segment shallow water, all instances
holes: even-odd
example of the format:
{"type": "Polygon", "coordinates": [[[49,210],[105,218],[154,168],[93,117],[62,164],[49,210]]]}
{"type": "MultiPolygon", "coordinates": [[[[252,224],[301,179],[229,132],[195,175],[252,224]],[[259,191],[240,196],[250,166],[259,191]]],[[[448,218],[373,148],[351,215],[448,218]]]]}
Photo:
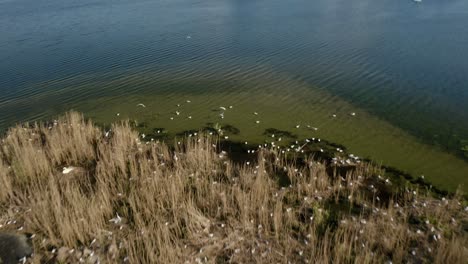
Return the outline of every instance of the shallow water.
{"type": "Polygon", "coordinates": [[[240,129],[240,135],[229,135],[234,139],[263,142],[265,129],[272,127],[290,131],[301,137],[321,137],[347,146],[351,152],[407,171],[416,176],[423,174],[438,186],[453,189],[459,184],[468,185],[468,163],[452,153],[463,146],[461,140],[468,139],[468,53],[468,2],[461,0],[438,1],[426,0],[419,4],[400,0],[367,1],[323,0],[200,1],[186,0],[156,1],[54,1],[17,0],[0,2],[0,127],[4,129],[16,122],[49,118],[71,109],[80,110],[102,124],[129,117],[145,123],[148,131],[153,127],[164,127],[171,133],[200,128],[208,122],[230,124],[240,129]],[[225,118],[221,120],[219,106],[234,107],[225,111],[225,118]],[[137,107],[137,103],[144,103],[147,108],[137,107]],[[317,132],[306,126],[317,127],[317,132]]]}

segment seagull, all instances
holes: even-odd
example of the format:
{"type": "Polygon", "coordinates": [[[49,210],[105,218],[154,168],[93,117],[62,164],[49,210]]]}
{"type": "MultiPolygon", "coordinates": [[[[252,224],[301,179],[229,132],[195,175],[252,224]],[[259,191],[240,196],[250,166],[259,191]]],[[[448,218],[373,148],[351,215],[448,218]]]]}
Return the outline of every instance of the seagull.
{"type": "Polygon", "coordinates": [[[113,222],[115,224],[119,224],[122,220],[120,216],[117,214],[119,213],[117,213],[115,218],[110,219],[109,222],[113,222]]]}
{"type": "Polygon", "coordinates": [[[331,116],[335,118],[335,117],[338,115],[334,114],[331,116]]]}
{"type": "Polygon", "coordinates": [[[186,100],[187,103],[191,103],[191,101],[190,100],[186,100]]]}
{"type": "Polygon", "coordinates": [[[71,166],[67,167],[64,167],[62,172],[63,174],[67,174],[73,171],[75,168],[71,166]]]}
{"type": "Polygon", "coordinates": [[[255,115],[258,115],[258,113],[256,112],[252,113],[255,115]]]}
{"type": "Polygon", "coordinates": [[[254,122],[257,124],[259,124],[261,122],[257,120],[257,121],[254,122]]]}
{"type": "Polygon", "coordinates": [[[225,111],[226,111],[226,108],[222,106],[218,108],[220,108],[221,109],[225,111]]]}
{"type": "Polygon", "coordinates": [[[175,115],[180,115],[180,112],[178,111],[174,112],[177,114],[175,115]]]}
{"type": "Polygon", "coordinates": [[[138,104],[136,105],[138,106],[142,106],[140,107],[146,108],[146,106],[144,104],[140,103],[138,104]]]}
{"type": "Polygon", "coordinates": [[[351,116],[355,116],[356,114],[357,113],[353,112],[352,111],[351,116]]]}

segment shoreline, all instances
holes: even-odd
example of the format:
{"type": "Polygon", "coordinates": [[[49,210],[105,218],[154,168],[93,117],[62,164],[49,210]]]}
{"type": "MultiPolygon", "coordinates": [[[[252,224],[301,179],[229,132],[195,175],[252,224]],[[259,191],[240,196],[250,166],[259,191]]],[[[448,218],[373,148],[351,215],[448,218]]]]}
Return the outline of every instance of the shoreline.
{"type": "MultiPolygon", "coordinates": [[[[222,147],[228,148],[235,146],[235,151],[231,153],[234,160],[240,160],[236,157],[244,156],[242,152],[252,151],[261,145],[265,147],[270,146],[271,142],[279,142],[272,140],[267,140],[271,134],[276,134],[277,137],[283,138],[283,142],[273,147],[283,147],[292,146],[301,142],[315,147],[313,151],[306,148],[302,154],[309,155],[311,154],[330,164],[334,161],[332,159],[337,153],[346,158],[350,153],[344,145],[332,142],[322,138],[300,138],[292,132],[273,128],[266,128],[263,134],[267,139],[262,142],[249,143],[247,146],[243,140],[233,140],[224,138],[224,133],[231,135],[239,135],[240,129],[226,123],[218,127],[224,131],[220,134],[212,127],[219,124],[207,123],[206,125],[197,129],[184,130],[176,133],[168,133],[165,128],[161,127],[149,128],[154,132],[150,134],[142,134],[146,136],[140,140],[148,142],[156,141],[165,144],[174,145],[179,140],[183,141],[190,137],[195,136],[199,133],[206,133],[206,135],[216,137],[222,147]],[[325,153],[319,152],[324,147],[325,153]]],[[[393,166],[375,162],[371,157],[363,157],[359,160],[370,164],[374,164],[390,174],[393,178],[406,183],[420,186],[440,196],[452,195],[460,189],[461,185],[453,189],[442,188],[435,186],[423,176],[417,176],[393,166]]],[[[146,124],[140,124],[135,120],[121,120],[116,123],[127,122],[140,133],[142,129],[147,130],[146,124]]],[[[32,128],[37,124],[43,124],[46,126],[54,125],[54,121],[38,121],[34,122],[26,122],[18,126],[24,126],[32,128]]],[[[101,123],[92,123],[104,130],[108,130],[111,126],[101,123]]],[[[294,150],[289,148],[286,152],[294,155],[294,150]]],[[[1,135],[4,137],[8,131],[8,129],[1,135]]],[[[464,192],[464,196],[468,198],[468,193],[464,192]]],[[[93,120],[86,118],[88,122],[93,120]]]]}
{"type": "MultiPolygon", "coordinates": [[[[344,157],[350,155],[354,156],[344,145],[326,140],[322,138],[299,138],[293,131],[281,130],[274,128],[267,128],[262,134],[265,138],[263,142],[257,141],[253,143],[251,141],[248,145],[244,144],[247,141],[239,140],[224,139],[225,135],[234,136],[238,135],[242,132],[238,128],[226,123],[220,124],[218,129],[224,130],[221,134],[217,130],[213,128],[214,123],[208,123],[198,129],[185,130],[175,133],[168,133],[165,128],[161,127],[149,128],[153,133],[146,134],[142,140],[151,142],[153,140],[160,141],[172,145],[179,140],[184,140],[188,137],[196,136],[199,133],[205,133],[208,135],[218,136],[218,140],[227,147],[231,145],[235,145],[235,153],[230,153],[236,156],[242,156],[243,152],[257,148],[259,145],[272,147],[271,142],[275,143],[274,147],[288,149],[286,152],[293,154],[295,149],[286,147],[290,146],[308,144],[307,148],[303,149],[306,155],[312,154],[317,157],[321,158],[328,163],[333,163],[332,158],[337,154],[344,157]],[[312,150],[308,148],[312,145],[312,150]],[[319,151],[323,149],[325,153],[319,151]],[[275,135],[272,139],[271,135],[275,135]]],[[[420,185],[440,195],[454,194],[460,187],[466,194],[466,188],[464,189],[460,185],[456,188],[449,189],[434,185],[423,176],[417,176],[401,169],[397,167],[376,162],[370,157],[360,157],[361,161],[376,165],[387,171],[395,178],[403,179],[409,183],[420,185]]],[[[148,129],[145,124],[140,124],[136,121],[129,122],[136,130],[140,132],[148,129]]],[[[102,123],[97,126],[105,127],[102,123]]]]}

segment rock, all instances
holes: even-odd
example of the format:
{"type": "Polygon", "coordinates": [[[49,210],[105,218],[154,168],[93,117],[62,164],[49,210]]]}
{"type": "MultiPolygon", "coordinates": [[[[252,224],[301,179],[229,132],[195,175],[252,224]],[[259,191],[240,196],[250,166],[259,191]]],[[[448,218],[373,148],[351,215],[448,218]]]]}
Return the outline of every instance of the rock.
{"type": "Polygon", "coordinates": [[[83,251],[83,257],[87,257],[87,256],[91,255],[92,252],[93,251],[87,248],[86,247],[83,251]]]}
{"type": "Polygon", "coordinates": [[[25,257],[29,257],[33,252],[32,245],[31,247],[31,242],[25,235],[21,234],[8,233],[4,232],[0,232],[0,263],[7,264],[14,264],[18,263],[19,259],[25,257]]]}
{"type": "Polygon", "coordinates": [[[89,256],[86,262],[86,263],[93,264],[97,263],[99,261],[99,257],[96,255],[91,255],[93,256],[89,256]]]}
{"type": "Polygon", "coordinates": [[[70,249],[66,247],[62,247],[57,251],[57,255],[56,260],[59,262],[65,262],[69,255],[69,251],[70,249]]]}
{"type": "Polygon", "coordinates": [[[79,250],[78,249],[75,253],[75,257],[76,259],[80,259],[83,255],[83,253],[79,250]]]}
{"type": "Polygon", "coordinates": [[[108,249],[108,252],[112,259],[115,259],[117,256],[119,251],[117,245],[114,243],[110,245],[108,249]]]}

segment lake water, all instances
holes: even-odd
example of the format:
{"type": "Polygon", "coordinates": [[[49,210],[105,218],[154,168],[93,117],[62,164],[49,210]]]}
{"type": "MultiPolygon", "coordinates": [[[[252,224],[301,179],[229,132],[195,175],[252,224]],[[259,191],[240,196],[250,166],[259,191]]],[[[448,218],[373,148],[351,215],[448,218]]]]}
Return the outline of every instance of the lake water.
{"type": "Polygon", "coordinates": [[[231,124],[241,131],[231,139],[261,142],[265,140],[264,130],[271,127],[289,131],[301,137],[320,137],[346,146],[355,154],[409,172],[415,176],[424,175],[437,186],[452,190],[462,183],[468,191],[468,162],[463,157],[468,151],[468,0],[423,0],[420,4],[410,0],[98,0],[61,1],[55,0],[0,0],[0,131],[18,122],[52,118],[70,109],[80,110],[98,122],[107,123],[126,118],[135,119],[144,125],[142,132],[150,133],[154,127],[162,127],[171,134],[190,129],[197,129],[209,123],[231,124]],[[220,106],[228,108],[220,119],[220,106]],[[146,107],[137,107],[142,102],[146,107]]]}

